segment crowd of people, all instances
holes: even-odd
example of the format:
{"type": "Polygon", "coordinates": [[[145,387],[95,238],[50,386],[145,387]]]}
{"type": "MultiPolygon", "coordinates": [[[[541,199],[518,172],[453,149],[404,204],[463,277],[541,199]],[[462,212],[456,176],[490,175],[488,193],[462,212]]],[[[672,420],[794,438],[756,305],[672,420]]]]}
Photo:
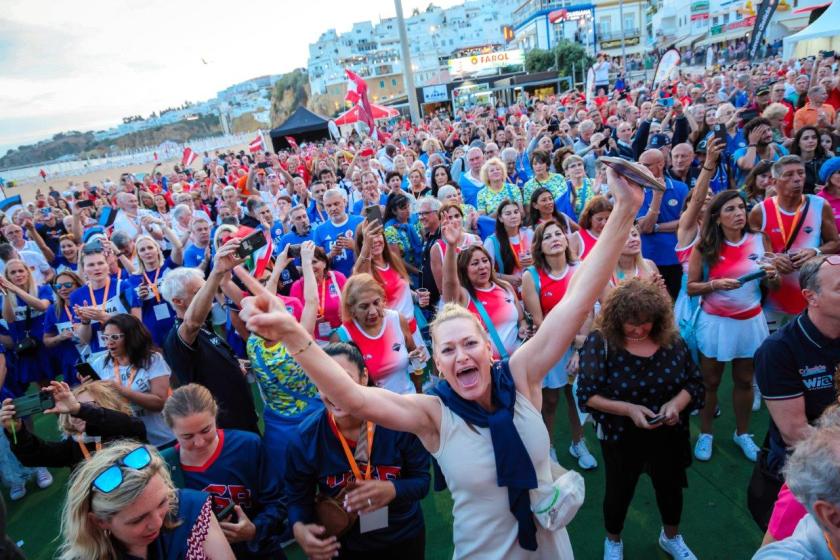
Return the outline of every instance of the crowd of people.
{"type": "Polygon", "coordinates": [[[433,484],[452,493],[455,558],[573,558],[567,526],[584,500],[583,478],[571,468],[604,470],[604,559],[623,559],[622,529],[641,474],[651,476],[662,525],[657,544],[675,560],[696,558],[679,530],[690,463],[715,460],[715,417],[733,414],[732,444],[755,468],[745,497],[766,541],[756,557],[776,558],[773,551],[815,550],[814,558],[840,548],[836,379],[840,376],[840,156],[840,81],[834,59],[744,62],[710,75],[678,74],[654,86],[600,83],[592,100],[576,91],[429,116],[415,126],[401,119],[379,124],[373,134],[297,145],[275,151],[206,154],[200,168],[181,168],[39,192],[33,201],[7,209],[0,223],[0,287],[2,291],[0,476],[12,500],[24,499],[30,478],[41,489],[53,483],[49,468],[71,471],[61,526],[59,558],[283,558],[283,547],[295,540],[309,558],[425,558],[427,537],[421,503],[433,484]],[[34,395],[58,422],[59,439],[37,433],[31,416],[16,410],[34,395]],[[649,190],[604,163],[604,155],[640,164],[666,189],[649,190]],[[755,440],[750,418],[764,401],[771,417],[763,440],[755,440]],[[732,411],[719,408],[718,391],[728,365],[732,378],[732,411]],[[555,436],[557,423],[566,423],[570,441],[555,436]],[[588,447],[598,441],[601,463],[588,447]]]}

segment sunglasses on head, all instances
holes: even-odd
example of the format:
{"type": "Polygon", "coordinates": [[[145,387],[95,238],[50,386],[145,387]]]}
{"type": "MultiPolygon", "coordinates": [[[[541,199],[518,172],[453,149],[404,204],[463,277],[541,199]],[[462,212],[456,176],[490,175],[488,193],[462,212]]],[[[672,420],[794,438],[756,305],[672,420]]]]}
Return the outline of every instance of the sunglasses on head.
{"type": "Polygon", "coordinates": [[[124,480],[123,472],[121,467],[125,467],[137,470],[141,470],[145,468],[150,464],[152,459],[151,454],[146,446],[141,446],[129,452],[110,466],[97,476],[92,483],[92,487],[105,494],[112,492],[120,486],[124,480]]]}

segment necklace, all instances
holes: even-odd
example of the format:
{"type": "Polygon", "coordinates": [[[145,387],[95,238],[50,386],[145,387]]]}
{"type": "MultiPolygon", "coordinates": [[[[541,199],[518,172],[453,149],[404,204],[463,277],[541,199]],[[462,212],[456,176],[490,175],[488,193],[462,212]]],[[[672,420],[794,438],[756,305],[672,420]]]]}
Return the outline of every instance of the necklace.
{"type": "Polygon", "coordinates": [[[643,340],[647,339],[649,335],[645,334],[647,335],[645,335],[641,337],[633,337],[625,335],[625,338],[630,341],[637,342],[643,341],[643,340]]]}

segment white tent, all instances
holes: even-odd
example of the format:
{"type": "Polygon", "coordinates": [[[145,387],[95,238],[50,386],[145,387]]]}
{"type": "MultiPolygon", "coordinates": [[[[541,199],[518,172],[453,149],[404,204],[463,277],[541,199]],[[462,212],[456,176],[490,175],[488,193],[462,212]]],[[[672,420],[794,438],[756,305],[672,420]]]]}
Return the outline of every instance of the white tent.
{"type": "Polygon", "coordinates": [[[794,58],[801,58],[818,55],[820,51],[840,50],[840,29],[837,24],[840,20],[840,1],[833,1],[821,16],[807,27],[796,33],[783,39],[783,51],[785,59],[794,58]]]}

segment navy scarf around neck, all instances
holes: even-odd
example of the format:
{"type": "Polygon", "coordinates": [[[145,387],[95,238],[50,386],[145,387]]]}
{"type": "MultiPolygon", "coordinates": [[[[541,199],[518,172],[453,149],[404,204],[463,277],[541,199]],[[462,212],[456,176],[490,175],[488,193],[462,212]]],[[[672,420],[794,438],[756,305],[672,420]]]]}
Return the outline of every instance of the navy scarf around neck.
{"type": "MultiPolygon", "coordinates": [[[[497,485],[508,487],[509,509],[518,522],[518,538],[520,546],[527,550],[537,550],[536,527],[530,506],[529,490],[538,487],[535,469],[522,440],[513,422],[516,390],[507,359],[494,364],[491,371],[492,381],[492,401],[496,409],[492,414],[475,402],[465,400],[458,395],[446,381],[439,383],[431,392],[442,400],[443,404],[466,422],[482,428],[489,428],[492,442],[497,473],[497,485]]],[[[435,461],[436,481],[444,480],[435,461]]]]}

